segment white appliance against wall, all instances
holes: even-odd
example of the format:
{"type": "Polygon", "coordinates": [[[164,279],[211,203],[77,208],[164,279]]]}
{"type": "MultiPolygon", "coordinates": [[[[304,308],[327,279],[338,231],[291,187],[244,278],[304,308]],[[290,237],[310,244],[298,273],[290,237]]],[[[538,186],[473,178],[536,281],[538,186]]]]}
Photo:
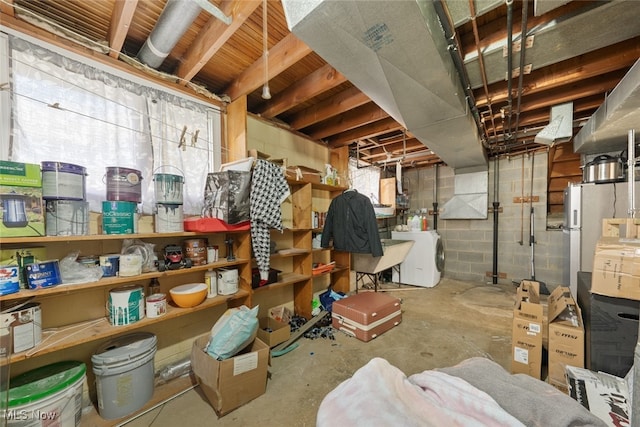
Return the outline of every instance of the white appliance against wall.
{"type": "Polygon", "coordinates": [[[571,184],[564,189],[564,216],[562,229],[563,237],[563,269],[563,284],[569,287],[573,297],[577,299],[577,274],[581,269],[581,222],[582,218],[581,209],[581,200],[582,188],[580,184],[571,184]]]}
{"type": "Polygon", "coordinates": [[[397,283],[405,284],[423,287],[434,287],[439,283],[444,266],[444,251],[440,236],[434,229],[427,231],[412,231],[406,232],[396,231],[392,231],[392,239],[397,240],[412,240],[415,242],[405,259],[399,266],[399,268],[393,270],[392,280],[397,283]]]}

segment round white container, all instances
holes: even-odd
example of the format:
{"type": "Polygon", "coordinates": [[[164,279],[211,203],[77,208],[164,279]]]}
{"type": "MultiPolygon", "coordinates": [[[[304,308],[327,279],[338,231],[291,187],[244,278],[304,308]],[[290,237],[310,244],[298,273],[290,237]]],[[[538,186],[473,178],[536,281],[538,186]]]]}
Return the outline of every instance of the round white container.
{"type": "Polygon", "coordinates": [[[161,204],[156,204],[155,225],[155,232],[159,233],[180,232],[184,231],[183,205],[179,204],[161,204]]]}
{"type": "Polygon", "coordinates": [[[7,422],[6,426],[15,427],[23,426],[36,427],[54,426],[65,427],[76,427],[81,426],[83,385],[86,375],[86,366],[83,362],[65,361],[44,366],[20,375],[11,379],[11,384],[6,412],[0,413],[0,417],[7,422]]]}
{"type": "Polygon", "coordinates": [[[142,286],[133,285],[113,289],[109,292],[108,311],[110,321],[112,325],[117,326],[128,325],[137,322],[145,317],[145,313],[144,290],[142,286]]]}
{"type": "Polygon", "coordinates": [[[166,314],[167,310],[167,304],[166,295],[162,293],[158,293],[150,295],[146,299],[146,316],[150,318],[156,318],[166,314]]]}

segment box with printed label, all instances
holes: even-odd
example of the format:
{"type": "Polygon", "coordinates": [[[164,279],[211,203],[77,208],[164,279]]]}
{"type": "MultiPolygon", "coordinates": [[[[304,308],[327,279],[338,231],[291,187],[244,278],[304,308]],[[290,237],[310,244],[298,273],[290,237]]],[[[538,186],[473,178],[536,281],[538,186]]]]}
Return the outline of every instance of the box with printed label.
{"type": "Polygon", "coordinates": [[[640,300],[640,240],[614,237],[601,237],[596,245],[593,264],[591,293],[626,299],[640,300]]]}
{"type": "Polygon", "coordinates": [[[527,374],[540,380],[541,375],[543,326],[543,307],[540,303],[539,288],[539,282],[523,280],[518,287],[513,312],[512,339],[512,355],[511,372],[527,374]]]}
{"type": "Polygon", "coordinates": [[[574,300],[568,287],[558,286],[550,295],[548,299],[548,380],[552,385],[561,386],[566,386],[566,380],[565,376],[566,366],[584,368],[584,353],[585,335],[582,317],[579,307],[574,300]]]}
{"type": "Polygon", "coordinates": [[[259,396],[265,393],[269,360],[269,346],[257,338],[245,349],[233,357],[221,361],[217,360],[208,354],[205,349],[211,335],[204,335],[195,340],[192,347],[191,358],[192,369],[197,379],[201,389],[218,416],[222,416],[245,404],[259,396]]]}
{"type": "Polygon", "coordinates": [[[2,221],[0,225],[0,237],[18,237],[45,236],[44,206],[42,196],[42,179],[39,165],[6,161],[0,161],[0,204],[2,208],[2,221]]]}

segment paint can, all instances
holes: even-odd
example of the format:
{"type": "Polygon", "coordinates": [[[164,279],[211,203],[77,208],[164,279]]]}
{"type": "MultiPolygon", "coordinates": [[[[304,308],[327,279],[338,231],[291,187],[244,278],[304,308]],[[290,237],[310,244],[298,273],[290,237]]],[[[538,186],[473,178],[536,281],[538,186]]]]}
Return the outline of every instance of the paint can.
{"type": "Polygon", "coordinates": [[[154,173],[154,186],[156,203],[173,204],[183,204],[183,189],[184,177],[180,175],[161,173],[154,173]]]}
{"type": "Polygon", "coordinates": [[[146,298],[146,311],[147,317],[152,318],[156,318],[166,314],[167,310],[167,304],[166,295],[162,293],[156,293],[151,295],[146,298]]]}
{"type": "Polygon", "coordinates": [[[89,235],[89,203],[84,201],[64,200],[47,200],[46,205],[45,230],[47,236],[89,235]]]}
{"type": "Polygon", "coordinates": [[[102,201],[102,230],[103,234],[132,234],[137,232],[137,222],[138,217],[137,210],[137,204],[133,202],[117,201],[102,201]]]}
{"type": "Polygon", "coordinates": [[[27,283],[30,289],[39,289],[54,286],[62,283],[58,260],[50,260],[36,263],[27,264],[25,267],[27,283]]]}
{"type": "Polygon", "coordinates": [[[33,303],[21,304],[14,308],[5,311],[0,314],[0,325],[2,329],[1,334],[4,335],[10,334],[11,338],[9,343],[11,351],[3,350],[7,355],[9,352],[16,353],[22,352],[32,348],[41,343],[42,339],[42,316],[40,303],[33,303]]]}
{"type": "Polygon", "coordinates": [[[156,205],[155,224],[155,232],[158,233],[183,232],[184,230],[183,204],[164,204],[158,203],[156,205]]]}
{"type": "Polygon", "coordinates": [[[143,256],[140,254],[120,254],[119,259],[119,264],[118,275],[121,277],[127,277],[131,276],[140,275],[142,272],[143,256]]]}
{"type": "Polygon", "coordinates": [[[111,277],[118,276],[119,272],[119,268],[120,254],[111,254],[107,255],[103,255],[99,257],[99,265],[101,266],[103,273],[103,277],[111,277]]]}
{"type": "Polygon", "coordinates": [[[0,296],[15,293],[20,290],[20,267],[17,265],[6,265],[4,266],[0,266],[0,296]]]}
{"type": "Polygon", "coordinates": [[[217,290],[219,295],[228,295],[235,294],[238,290],[238,270],[231,268],[221,268],[217,270],[217,290]]]}
{"type": "Polygon", "coordinates": [[[107,186],[106,199],[109,201],[125,201],[139,203],[141,202],[141,186],[142,176],[140,171],[135,169],[118,167],[106,167],[106,182],[107,186]]]}
{"type": "Polygon", "coordinates": [[[184,241],[185,256],[192,261],[193,266],[203,265],[207,265],[207,247],[205,239],[188,239],[184,241]]]}
{"type": "Polygon", "coordinates": [[[84,201],[86,198],[86,168],[78,165],[66,163],[49,161],[41,162],[42,176],[42,197],[46,200],[71,200],[84,201]]]}
{"type": "Polygon", "coordinates": [[[109,290],[108,311],[110,323],[114,326],[120,326],[132,324],[144,318],[145,316],[144,290],[142,286],[136,285],[131,285],[109,290]]]}

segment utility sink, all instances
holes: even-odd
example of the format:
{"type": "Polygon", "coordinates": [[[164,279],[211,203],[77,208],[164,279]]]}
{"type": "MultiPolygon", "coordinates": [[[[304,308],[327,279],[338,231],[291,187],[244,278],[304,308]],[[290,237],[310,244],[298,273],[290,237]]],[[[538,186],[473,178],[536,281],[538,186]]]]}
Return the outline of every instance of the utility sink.
{"type": "Polygon", "coordinates": [[[379,257],[374,257],[370,254],[366,254],[352,253],[352,261],[351,268],[356,272],[374,274],[390,268],[403,262],[414,244],[413,240],[407,240],[381,239],[383,250],[383,256],[379,257]]]}
{"type": "Polygon", "coordinates": [[[373,207],[374,207],[374,211],[376,216],[391,216],[395,214],[395,209],[394,207],[390,205],[378,204],[374,204],[373,207]]]}

